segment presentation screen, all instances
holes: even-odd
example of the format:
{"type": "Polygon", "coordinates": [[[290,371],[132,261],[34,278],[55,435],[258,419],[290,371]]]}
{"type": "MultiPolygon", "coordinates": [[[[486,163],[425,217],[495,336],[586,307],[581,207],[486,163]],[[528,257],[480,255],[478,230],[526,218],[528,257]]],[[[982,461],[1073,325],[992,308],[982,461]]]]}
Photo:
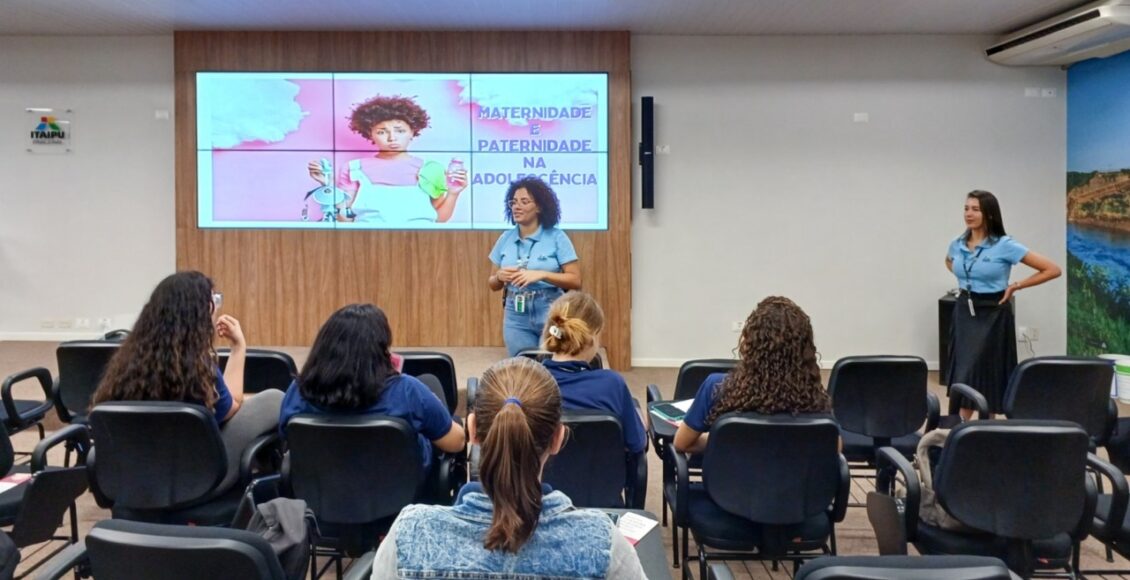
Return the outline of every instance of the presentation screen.
{"type": "Polygon", "coordinates": [[[202,228],[415,229],[503,229],[511,226],[505,220],[505,194],[510,182],[533,174],[552,186],[560,202],[562,229],[607,230],[608,192],[608,79],[605,73],[291,73],[197,72],[198,225],[202,228]]]}

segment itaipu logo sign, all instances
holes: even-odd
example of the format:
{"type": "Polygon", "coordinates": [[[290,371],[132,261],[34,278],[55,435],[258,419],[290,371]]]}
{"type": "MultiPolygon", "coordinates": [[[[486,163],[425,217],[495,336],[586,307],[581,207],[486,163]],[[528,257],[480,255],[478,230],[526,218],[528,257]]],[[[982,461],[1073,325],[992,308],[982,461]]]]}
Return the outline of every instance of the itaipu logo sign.
{"type": "Polygon", "coordinates": [[[41,116],[38,124],[30,133],[31,143],[35,145],[66,145],[69,137],[68,132],[59,125],[55,116],[41,116]]]}

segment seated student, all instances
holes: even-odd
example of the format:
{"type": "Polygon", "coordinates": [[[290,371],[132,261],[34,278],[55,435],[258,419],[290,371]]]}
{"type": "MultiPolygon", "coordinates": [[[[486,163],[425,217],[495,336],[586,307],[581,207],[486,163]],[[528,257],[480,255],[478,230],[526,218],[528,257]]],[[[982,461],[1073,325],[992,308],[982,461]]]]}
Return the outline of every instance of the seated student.
{"type": "Polygon", "coordinates": [[[549,456],[559,451],[565,437],[559,388],[544,367],[527,358],[501,360],[483,373],[473,411],[466,420],[472,440],[481,445],[480,481],[465,485],[452,507],[412,505],[402,510],[375,556],[372,578],[378,580],[393,578],[591,578],[644,579],[641,565],[633,549],[604,513],[594,510],[575,509],[567,496],[540,483],[541,469],[549,456]]]}
{"type": "Polygon", "coordinates": [[[674,438],[675,449],[681,452],[700,452],[705,449],[710,426],[721,415],[731,412],[753,412],[767,415],[780,413],[799,414],[831,414],[831,402],[821,381],[810,319],[795,303],[784,297],[768,297],[762,301],[747,319],[739,343],[740,362],[731,372],[710,374],[704,381],[674,438]]]}
{"type": "Polygon", "coordinates": [[[604,322],[603,310],[590,294],[579,291],[572,291],[557,299],[551,304],[542,338],[543,347],[552,354],[552,359],[543,363],[557,381],[561,391],[563,407],[567,409],[592,409],[609,411],[619,419],[623,430],[626,450],[635,453],[643,451],[647,442],[644,425],[624,379],[616,371],[590,368],[589,361],[596,357],[600,347],[600,336],[604,322]]]}
{"type": "Polygon", "coordinates": [[[108,401],[173,401],[202,405],[211,411],[221,430],[229,461],[228,475],[219,488],[224,489],[237,480],[239,459],[244,448],[254,439],[276,428],[281,396],[277,391],[267,391],[244,399],[243,387],[247,346],[239,321],[229,315],[219,315],[223,295],[216,292],[210,279],[200,272],[186,271],[168,276],[158,284],[143,308],[133,328],[112,358],[92,399],[92,406],[108,401]],[[230,343],[231,350],[226,369],[221,374],[213,346],[216,334],[230,343]]]}
{"type": "Polygon", "coordinates": [[[287,389],[279,415],[279,430],[285,438],[286,424],[292,416],[304,413],[354,415],[364,414],[385,415],[405,419],[417,433],[424,468],[429,467],[432,457],[432,444],[444,452],[456,452],[464,449],[465,435],[462,427],[453,420],[446,407],[428,387],[415,378],[396,371],[390,354],[391,330],[384,312],[372,304],[352,304],[339,309],[321,327],[299,376],[287,389]]]}

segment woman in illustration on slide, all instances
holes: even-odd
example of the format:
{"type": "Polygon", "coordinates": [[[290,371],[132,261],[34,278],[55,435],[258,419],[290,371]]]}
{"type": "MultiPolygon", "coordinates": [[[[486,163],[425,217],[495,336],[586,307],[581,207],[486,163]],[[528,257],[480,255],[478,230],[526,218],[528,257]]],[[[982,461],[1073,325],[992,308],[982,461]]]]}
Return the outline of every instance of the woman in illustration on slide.
{"type": "MultiPolygon", "coordinates": [[[[409,144],[430,124],[429,114],[411,98],[399,96],[376,96],[356,106],[350,117],[350,129],[371,141],[378,151],[375,156],[351,160],[343,167],[337,169],[335,185],[345,199],[338,204],[339,220],[407,225],[411,222],[447,222],[454,212],[460,194],[468,185],[468,174],[460,159],[453,157],[446,169],[438,162],[424,160],[408,153],[409,144]]],[[[310,176],[321,185],[328,185],[328,160],[313,160],[307,165],[310,176]]]]}

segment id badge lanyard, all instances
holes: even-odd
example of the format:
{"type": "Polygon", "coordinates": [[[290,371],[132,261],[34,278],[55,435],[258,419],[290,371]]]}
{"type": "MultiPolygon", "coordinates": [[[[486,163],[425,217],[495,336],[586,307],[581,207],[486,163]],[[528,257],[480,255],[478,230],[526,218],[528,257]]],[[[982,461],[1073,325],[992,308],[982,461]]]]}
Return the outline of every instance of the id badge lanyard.
{"type": "MultiPolygon", "coordinates": [[[[520,249],[521,247],[521,238],[515,241],[516,247],[515,253],[517,260],[517,267],[521,270],[527,269],[528,264],[532,256],[533,250],[538,240],[532,240],[529,250],[525,258],[521,257],[520,249]]],[[[516,292],[514,304],[515,312],[521,314],[526,312],[527,301],[529,293],[525,292],[516,292]]]]}
{"type": "Polygon", "coordinates": [[[976,318],[976,311],[973,303],[971,273],[973,267],[984,249],[982,245],[973,256],[971,260],[964,260],[962,266],[966,279],[967,302],[970,315],[976,318]]]}

